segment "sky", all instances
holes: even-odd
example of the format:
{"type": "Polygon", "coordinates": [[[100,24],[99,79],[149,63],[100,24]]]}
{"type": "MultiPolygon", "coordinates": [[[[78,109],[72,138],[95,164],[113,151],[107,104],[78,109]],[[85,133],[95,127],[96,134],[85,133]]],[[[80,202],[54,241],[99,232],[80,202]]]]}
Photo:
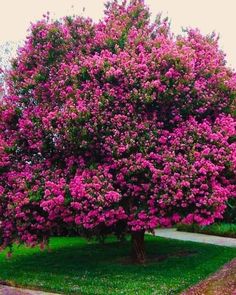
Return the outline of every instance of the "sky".
{"type": "MultiPolygon", "coordinates": [[[[228,65],[236,69],[236,35],[235,31],[236,27],[236,19],[235,15],[236,7],[236,0],[155,0],[146,0],[146,3],[150,8],[153,17],[162,11],[163,16],[168,16],[171,22],[172,31],[177,34],[180,34],[182,29],[188,27],[199,28],[204,35],[214,31],[220,35],[220,46],[226,54],[228,65]]],[[[100,19],[103,15],[103,9],[105,0],[0,0],[0,44],[10,41],[19,42],[24,40],[31,22],[34,22],[39,19],[48,11],[53,19],[59,18],[63,16],[76,14],[90,17],[96,21],[100,19]]]]}

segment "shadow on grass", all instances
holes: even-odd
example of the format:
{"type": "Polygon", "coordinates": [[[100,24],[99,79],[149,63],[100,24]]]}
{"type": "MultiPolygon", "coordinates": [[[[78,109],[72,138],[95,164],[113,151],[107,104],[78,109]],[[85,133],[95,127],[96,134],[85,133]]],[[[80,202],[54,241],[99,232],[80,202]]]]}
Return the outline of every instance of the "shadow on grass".
{"type": "MultiPolygon", "coordinates": [[[[2,259],[8,266],[13,265],[15,267],[24,265],[24,269],[30,266],[31,271],[51,271],[55,268],[56,273],[60,274],[64,274],[66,269],[67,271],[84,270],[91,269],[95,271],[103,266],[110,265],[116,266],[118,268],[123,267],[123,259],[128,259],[130,251],[130,241],[120,242],[111,239],[103,244],[97,243],[96,241],[88,242],[82,239],[76,238],[54,238],[51,243],[51,251],[45,250],[33,249],[21,247],[14,249],[13,256],[12,258],[6,260],[2,259]],[[34,269],[31,269],[32,265],[34,265],[34,269]]],[[[183,257],[191,256],[198,253],[192,245],[182,245],[182,243],[177,241],[167,241],[160,239],[153,240],[149,236],[146,240],[146,244],[148,263],[144,265],[136,265],[131,263],[125,263],[126,265],[125,269],[127,270],[135,268],[139,269],[152,267],[152,265],[171,258],[176,259],[183,257]]]]}

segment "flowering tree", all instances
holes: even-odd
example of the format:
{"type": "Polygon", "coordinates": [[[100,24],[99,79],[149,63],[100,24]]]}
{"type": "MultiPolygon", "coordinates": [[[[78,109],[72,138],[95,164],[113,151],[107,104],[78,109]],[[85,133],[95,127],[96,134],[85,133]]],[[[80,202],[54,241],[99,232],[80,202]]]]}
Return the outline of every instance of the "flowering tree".
{"type": "Polygon", "coordinates": [[[228,199],[236,196],[235,176],[236,160],[236,119],[230,115],[236,93],[236,76],[225,64],[224,54],[219,50],[216,36],[202,36],[198,30],[188,30],[185,35],[176,37],[171,34],[167,20],[158,17],[154,23],[150,22],[148,9],[141,0],[135,0],[120,4],[116,1],[107,4],[104,19],[97,24],[83,17],[67,18],[51,23],[47,17],[32,26],[30,34],[13,63],[7,79],[8,94],[0,105],[0,244],[4,248],[17,241],[31,246],[47,243],[50,233],[71,227],[82,235],[103,237],[113,232],[119,238],[127,233],[131,234],[134,261],[145,263],[144,232],[152,232],[158,225],[167,227],[179,222],[209,224],[222,217],[228,199]]]}

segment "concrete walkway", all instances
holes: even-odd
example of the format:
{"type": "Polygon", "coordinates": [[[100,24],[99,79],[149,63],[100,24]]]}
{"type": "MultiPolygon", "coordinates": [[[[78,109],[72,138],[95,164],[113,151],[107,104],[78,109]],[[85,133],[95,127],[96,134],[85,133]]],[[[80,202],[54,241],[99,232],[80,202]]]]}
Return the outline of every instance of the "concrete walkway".
{"type": "Polygon", "coordinates": [[[181,295],[202,295],[206,294],[211,295],[236,295],[236,259],[235,259],[230,262],[226,264],[219,270],[214,274],[204,280],[200,282],[196,285],[181,293],[181,295]]]}
{"type": "Polygon", "coordinates": [[[212,244],[221,246],[236,247],[236,239],[232,238],[215,236],[211,235],[201,234],[197,233],[193,233],[177,231],[176,229],[172,228],[168,229],[159,229],[155,230],[155,235],[161,237],[167,238],[180,240],[197,242],[202,243],[212,244]]]}
{"type": "Polygon", "coordinates": [[[0,295],[60,295],[58,294],[52,293],[48,293],[43,291],[39,291],[24,289],[16,288],[3,285],[0,285],[0,295]]]}

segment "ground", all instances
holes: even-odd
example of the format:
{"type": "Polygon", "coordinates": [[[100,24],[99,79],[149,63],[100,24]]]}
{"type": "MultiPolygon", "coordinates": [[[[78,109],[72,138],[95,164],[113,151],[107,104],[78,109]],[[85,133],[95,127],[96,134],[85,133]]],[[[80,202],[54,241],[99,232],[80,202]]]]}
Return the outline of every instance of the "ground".
{"type": "Polygon", "coordinates": [[[178,240],[189,241],[201,243],[211,244],[221,246],[235,247],[236,249],[236,239],[234,238],[224,237],[205,234],[178,231],[174,228],[162,228],[164,229],[159,229],[155,230],[155,235],[161,237],[166,238],[170,238],[178,240]]]}
{"type": "Polygon", "coordinates": [[[178,224],[177,226],[177,230],[185,232],[190,232],[201,233],[211,235],[221,236],[225,237],[236,238],[236,224],[234,223],[226,223],[220,222],[222,223],[216,223],[206,226],[202,226],[202,227],[196,224],[189,225],[183,224],[178,224]]]}
{"type": "Polygon", "coordinates": [[[216,273],[185,292],[181,295],[203,295],[201,294],[208,295],[236,295],[236,259],[235,259],[225,265],[217,272],[216,273]]]}
{"type": "Polygon", "coordinates": [[[5,281],[13,285],[35,288],[66,294],[84,294],[88,295],[103,294],[127,294],[146,295],[153,294],[164,295],[177,294],[194,284],[205,278],[210,274],[214,272],[221,266],[232,259],[236,256],[236,248],[223,247],[182,241],[172,240],[149,236],[146,236],[146,248],[150,256],[149,263],[143,266],[129,264],[129,260],[126,258],[130,250],[130,245],[129,241],[122,243],[117,242],[111,238],[106,244],[101,245],[94,241],[87,242],[83,239],[75,237],[67,238],[53,238],[51,242],[51,252],[46,251],[42,252],[37,248],[33,249],[27,249],[23,247],[16,248],[11,259],[5,259],[5,253],[0,254],[0,280],[5,281]]]}

